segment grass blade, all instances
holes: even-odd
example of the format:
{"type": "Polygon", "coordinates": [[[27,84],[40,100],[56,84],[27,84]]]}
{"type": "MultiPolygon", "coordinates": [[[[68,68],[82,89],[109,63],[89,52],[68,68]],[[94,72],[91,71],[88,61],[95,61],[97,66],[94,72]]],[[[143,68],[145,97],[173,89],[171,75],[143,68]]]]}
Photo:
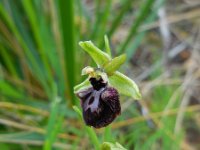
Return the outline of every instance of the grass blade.
{"type": "MultiPolygon", "coordinates": [[[[27,44],[28,42],[24,40],[22,35],[21,35],[12,18],[8,14],[6,10],[5,10],[3,5],[1,3],[0,6],[0,14],[1,16],[4,20],[4,22],[6,25],[13,33],[20,45],[23,49],[27,57],[28,62],[30,62],[29,66],[32,67],[34,75],[35,75],[40,82],[41,82],[45,89],[49,96],[51,92],[50,93],[49,87],[46,82],[46,78],[44,74],[43,67],[40,66],[42,65],[38,63],[38,61],[34,56],[30,50],[31,50],[30,43],[29,45],[27,44]]],[[[26,37],[25,39],[27,39],[26,37]]],[[[13,49],[15,49],[14,47],[13,49]]]]}
{"type": "MultiPolygon", "coordinates": [[[[0,46],[0,57],[1,55],[3,59],[6,66],[6,67],[11,74],[15,77],[17,77],[17,72],[15,68],[14,64],[12,60],[13,60],[11,55],[10,54],[9,52],[8,54],[8,50],[1,45],[0,46]]],[[[1,61],[0,63],[2,63],[1,61]]]]}
{"type": "Polygon", "coordinates": [[[108,37],[111,37],[112,35],[120,24],[121,21],[124,15],[128,10],[130,8],[133,1],[134,0],[126,0],[123,4],[122,8],[118,15],[117,14],[114,20],[115,21],[111,21],[113,22],[109,31],[108,32],[108,37]]]}
{"type": "Polygon", "coordinates": [[[75,46],[74,21],[74,11],[73,6],[74,8],[73,2],[75,1],[71,0],[59,0],[59,8],[61,25],[63,42],[65,51],[64,50],[65,60],[65,65],[67,73],[67,87],[70,92],[70,96],[69,94],[68,96],[71,101],[71,104],[75,105],[75,98],[73,92],[73,88],[75,84],[75,46]]]}
{"type": "Polygon", "coordinates": [[[144,3],[139,11],[139,15],[137,17],[135,21],[134,19],[134,24],[132,26],[126,39],[123,43],[119,48],[119,53],[123,53],[126,49],[126,48],[131,40],[133,36],[135,36],[137,32],[139,27],[144,20],[148,15],[149,12],[152,5],[154,4],[155,0],[146,0],[146,2],[144,3]]]}
{"type": "MultiPolygon", "coordinates": [[[[127,61],[129,61],[138,47],[141,43],[143,39],[146,34],[146,32],[144,31],[139,33],[138,33],[135,38],[133,44],[131,44],[131,45],[127,47],[126,51],[127,57],[127,61]]],[[[155,17],[156,19],[158,9],[162,6],[165,0],[158,0],[155,7],[152,12],[146,20],[144,24],[148,24],[155,20],[155,17]]]]}
{"type": "Polygon", "coordinates": [[[105,34],[106,30],[106,25],[108,17],[110,13],[108,12],[110,12],[112,0],[107,0],[106,2],[100,1],[102,0],[97,0],[96,7],[97,7],[96,10],[96,17],[94,18],[98,18],[97,19],[94,26],[92,34],[91,39],[97,39],[100,45],[102,43],[102,39],[98,37],[102,37],[105,34]]]}
{"type": "Polygon", "coordinates": [[[53,144],[56,139],[56,135],[57,135],[62,124],[63,118],[63,117],[64,116],[60,115],[59,110],[60,99],[59,97],[55,97],[55,99],[52,104],[51,108],[51,112],[50,117],[48,123],[47,131],[44,147],[43,149],[46,150],[51,150],[53,144]]]}
{"type": "Polygon", "coordinates": [[[33,7],[32,1],[23,0],[22,2],[24,9],[27,14],[31,27],[32,31],[33,31],[34,37],[36,41],[39,48],[38,50],[40,50],[40,55],[43,61],[45,68],[48,71],[46,72],[45,72],[48,79],[49,83],[52,83],[52,80],[50,68],[48,57],[45,56],[49,54],[44,51],[46,51],[45,42],[41,33],[40,28],[40,22],[39,24],[39,28],[38,26],[38,22],[37,18],[36,13],[33,7]]]}

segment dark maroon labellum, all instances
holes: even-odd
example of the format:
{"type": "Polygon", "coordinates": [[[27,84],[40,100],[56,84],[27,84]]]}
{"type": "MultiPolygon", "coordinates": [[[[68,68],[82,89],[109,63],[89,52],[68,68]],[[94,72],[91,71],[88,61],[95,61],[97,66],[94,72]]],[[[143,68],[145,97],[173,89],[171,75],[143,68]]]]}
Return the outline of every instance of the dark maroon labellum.
{"type": "Polygon", "coordinates": [[[90,78],[90,82],[92,86],[92,87],[78,93],[77,92],[77,96],[81,99],[81,104],[83,111],[83,117],[86,124],[86,125],[96,127],[94,128],[99,128],[104,127],[111,123],[116,117],[116,116],[120,114],[121,110],[118,91],[114,88],[109,86],[104,82],[102,78],[98,79],[94,78],[90,78]]]}

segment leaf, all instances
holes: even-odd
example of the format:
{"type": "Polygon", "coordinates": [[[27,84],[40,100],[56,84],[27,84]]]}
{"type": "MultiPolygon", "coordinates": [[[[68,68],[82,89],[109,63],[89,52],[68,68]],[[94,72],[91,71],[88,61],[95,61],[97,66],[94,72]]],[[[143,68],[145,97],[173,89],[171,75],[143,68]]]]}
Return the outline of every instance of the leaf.
{"type": "Polygon", "coordinates": [[[123,54],[119,56],[114,58],[108,63],[106,64],[104,68],[105,72],[109,75],[111,75],[116,71],[118,70],[121,65],[125,62],[126,58],[126,54],[123,54]]]}
{"type": "Polygon", "coordinates": [[[117,142],[114,144],[110,142],[104,142],[101,146],[101,150],[126,150],[124,147],[117,142]]]}
{"type": "Polygon", "coordinates": [[[74,93],[78,93],[78,92],[90,87],[91,86],[88,78],[86,80],[79,84],[74,87],[74,93]]]}
{"type": "Polygon", "coordinates": [[[101,66],[105,64],[111,60],[110,56],[106,53],[102,51],[98,48],[90,41],[86,41],[84,42],[79,42],[79,44],[92,58],[98,66],[101,66]]]}
{"type": "Polygon", "coordinates": [[[113,74],[115,75],[110,76],[109,79],[110,84],[117,89],[120,93],[125,95],[128,96],[132,97],[133,99],[137,99],[137,100],[141,98],[141,93],[140,95],[139,89],[135,82],[123,74],[117,71],[113,74]]]}

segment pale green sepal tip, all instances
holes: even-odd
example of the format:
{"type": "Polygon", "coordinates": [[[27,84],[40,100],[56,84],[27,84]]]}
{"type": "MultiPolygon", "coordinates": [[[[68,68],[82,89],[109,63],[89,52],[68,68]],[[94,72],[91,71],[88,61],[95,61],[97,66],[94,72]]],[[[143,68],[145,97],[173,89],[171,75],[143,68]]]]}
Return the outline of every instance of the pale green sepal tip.
{"type": "Polygon", "coordinates": [[[111,60],[111,57],[106,53],[101,50],[97,47],[90,41],[84,41],[79,42],[79,44],[92,58],[98,66],[102,66],[111,60]]]}

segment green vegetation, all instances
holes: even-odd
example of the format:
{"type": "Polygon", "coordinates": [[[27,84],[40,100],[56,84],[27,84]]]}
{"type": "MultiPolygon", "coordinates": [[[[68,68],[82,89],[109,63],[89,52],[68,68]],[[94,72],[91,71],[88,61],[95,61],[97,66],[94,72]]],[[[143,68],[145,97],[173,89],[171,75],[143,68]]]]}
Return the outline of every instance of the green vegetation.
{"type": "Polygon", "coordinates": [[[198,42],[200,38],[199,24],[196,18],[200,15],[199,5],[190,5],[176,0],[175,4],[162,0],[148,0],[136,1],[131,0],[119,1],[109,0],[105,1],[97,0],[93,1],[79,0],[0,0],[0,149],[5,150],[35,150],[92,149],[105,149],[164,150],[175,150],[183,148],[200,148],[199,142],[194,141],[200,138],[199,105],[199,62],[198,42]],[[83,121],[79,99],[75,96],[74,91],[80,89],[89,83],[81,75],[81,70],[87,66],[97,67],[95,63],[101,66],[103,62],[107,62],[104,68],[108,75],[116,74],[110,77],[110,84],[118,88],[123,95],[119,95],[122,107],[122,113],[115,121],[106,128],[96,129],[86,126],[83,121]],[[174,23],[171,30],[166,24],[160,23],[161,19],[170,23],[174,23]],[[118,70],[138,83],[132,82],[122,74],[114,71],[118,70]],[[168,38],[162,31],[162,26],[170,33],[168,38]],[[164,10],[172,18],[168,17],[159,12],[164,10]],[[165,41],[171,41],[167,50],[165,41]],[[142,96],[141,101],[134,101],[142,96]],[[83,81],[81,85],[73,87],[83,81]],[[141,92],[141,96],[138,90],[137,85],[141,92]],[[95,43],[93,45],[89,40],[95,43]]]}

